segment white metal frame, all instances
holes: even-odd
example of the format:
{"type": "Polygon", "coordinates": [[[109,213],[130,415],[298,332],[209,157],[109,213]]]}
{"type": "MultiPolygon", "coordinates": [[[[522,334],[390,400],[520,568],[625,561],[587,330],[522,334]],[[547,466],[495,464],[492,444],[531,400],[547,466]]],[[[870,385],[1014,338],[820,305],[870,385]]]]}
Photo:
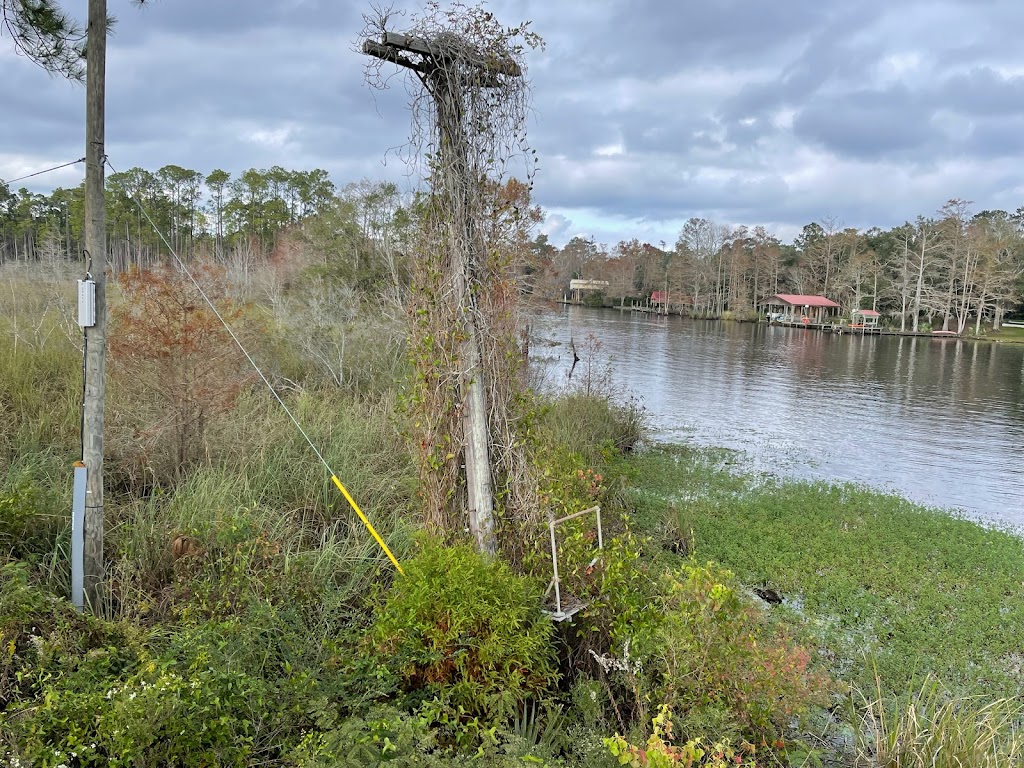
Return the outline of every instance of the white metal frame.
{"type": "MultiPolygon", "coordinates": [[[[562,608],[556,532],[556,526],[563,523],[591,513],[596,514],[597,530],[597,550],[603,550],[603,536],[600,505],[596,505],[579,512],[556,519],[549,519],[549,527],[553,572],[553,576],[545,593],[545,599],[554,590],[555,600],[555,611],[547,611],[555,621],[565,621],[587,606],[587,603],[579,603],[566,611],[562,608]]],[[[599,560],[596,556],[590,565],[593,566],[599,560]]]]}

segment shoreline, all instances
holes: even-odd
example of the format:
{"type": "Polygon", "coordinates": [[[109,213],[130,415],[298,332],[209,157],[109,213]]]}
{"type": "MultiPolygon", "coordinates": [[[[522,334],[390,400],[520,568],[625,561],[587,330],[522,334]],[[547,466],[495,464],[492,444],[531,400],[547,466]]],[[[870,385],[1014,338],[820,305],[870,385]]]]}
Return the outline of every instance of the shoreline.
{"type": "Polygon", "coordinates": [[[935,344],[903,339],[842,341],[823,335],[771,330],[742,323],[670,321],[623,317],[617,312],[580,312],[564,310],[536,317],[538,369],[554,383],[565,382],[572,358],[569,344],[574,338],[580,358],[596,362],[575,372],[580,376],[602,376],[619,392],[640,394],[658,440],[687,440],[739,450],[750,456],[758,469],[779,476],[861,483],[888,493],[896,492],[924,505],[943,507],[997,527],[1024,528],[1017,498],[1022,488],[1020,475],[1008,470],[1018,455],[1012,437],[1020,423],[1017,402],[1022,345],[935,344]]]}
{"type": "Polygon", "coordinates": [[[846,336],[876,336],[910,338],[929,338],[933,339],[971,341],[1007,344],[1024,344],[1024,327],[1008,326],[1003,327],[1022,332],[1007,338],[991,335],[1001,333],[1003,329],[978,336],[967,333],[959,333],[952,331],[903,331],[885,328],[874,329],[863,332],[859,329],[845,328],[841,331],[834,331],[831,324],[812,324],[808,327],[799,324],[771,322],[760,319],[752,319],[741,317],[692,317],[680,311],[661,312],[649,307],[620,306],[612,304],[596,306],[562,300],[554,301],[554,307],[571,307],[596,310],[612,310],[622,313],[627,312],[656,317],[676,317],[682,320],[700,321],[731,322],[746,324],[763,324],[771,326],[798,328],[846,336]]]}

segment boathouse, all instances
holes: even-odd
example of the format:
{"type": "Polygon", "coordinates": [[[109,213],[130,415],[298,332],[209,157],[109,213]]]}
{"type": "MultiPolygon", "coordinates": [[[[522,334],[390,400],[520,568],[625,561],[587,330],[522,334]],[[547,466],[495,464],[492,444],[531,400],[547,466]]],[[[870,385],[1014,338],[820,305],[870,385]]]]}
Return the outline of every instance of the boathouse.
{"type": "Polygon", "coordinates": [[[879,328],[880,315],[877,311],[866,309],[859,309],[852,312],[851,317],[851,321],[849,326],[851,329],[866,330],[873,330],[879,328]]]}
{"type": "Polygon", "coordinates": [[[824,296],[815,295],[778,294],[764,300],[762,304],[771,319],[786,323],[823,324],[830,322],[839,313],[840,305],[824,296]]]}

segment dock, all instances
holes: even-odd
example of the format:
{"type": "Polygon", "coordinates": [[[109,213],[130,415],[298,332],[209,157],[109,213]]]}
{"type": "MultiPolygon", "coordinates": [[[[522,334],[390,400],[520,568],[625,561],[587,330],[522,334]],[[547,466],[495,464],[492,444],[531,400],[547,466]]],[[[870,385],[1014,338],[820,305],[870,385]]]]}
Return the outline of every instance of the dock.
{"type": "Polygon", "coordinates": [[[918,331],[918,332],[883,329],[877,326],[857,326],[828,322],[811,322],[805,323],[799,320],[781,319],[783,320],[774,320],[769,324],[785,327],[800,328],[844,335],[865,335],[934,338],[961,338],[961,335],[953,331],[918,331]]]}

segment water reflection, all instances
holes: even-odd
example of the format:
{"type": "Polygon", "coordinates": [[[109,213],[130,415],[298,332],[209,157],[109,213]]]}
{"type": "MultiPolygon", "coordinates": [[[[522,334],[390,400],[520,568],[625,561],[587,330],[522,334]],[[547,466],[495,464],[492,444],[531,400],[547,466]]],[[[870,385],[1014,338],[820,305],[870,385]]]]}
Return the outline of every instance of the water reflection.
{"type": "Polygon", "coordinates": [[[613,363],[615,382],[645,399],[659,439],[687,439],[743,450],[757,470],[812,478],[850,480],[890,490],[929,504],[957,508],[992,521],[1024,525],[1024,346],[976,343],[955,339],[837,336],[799,329],[636,315],[617,312],[569,308],[537,318],[535,333],[563,345],[544,351],[554,379],[563,378],[572,360],[567,345],[571,336],[579,343],[592,333],[613,363]]]}

